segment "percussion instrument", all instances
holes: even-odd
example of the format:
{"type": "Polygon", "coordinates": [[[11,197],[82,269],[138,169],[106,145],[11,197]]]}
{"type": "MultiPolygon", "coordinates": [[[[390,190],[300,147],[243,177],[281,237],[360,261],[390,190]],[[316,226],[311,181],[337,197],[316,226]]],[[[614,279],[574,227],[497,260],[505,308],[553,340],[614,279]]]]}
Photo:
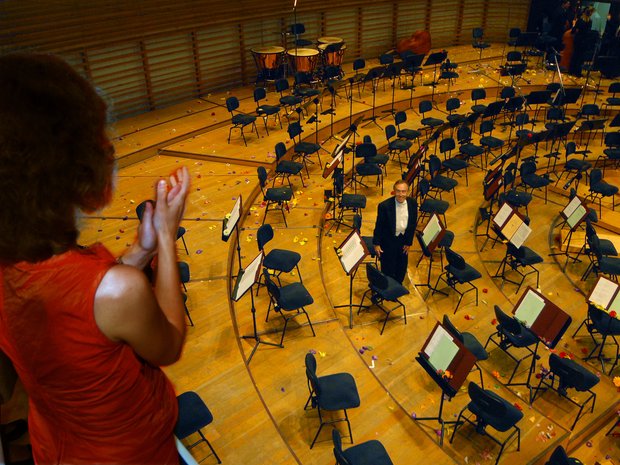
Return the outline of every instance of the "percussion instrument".
{"type": "Polygon", "coordinates": [[[313,73],[316,69],[318,63],[319,51],[315,49],[305,48],[289,49],[287,52],[293,72],[300,72],[313,73]]]}
{"type": "Polygon", "coordinates": [[[326,36],[324,37],[320,37],[316,40],[319,44],[323,44],[342,43],[344,43],[344,39],[340,38],[341,37],[330,36],[326,36]]]}
{"type": "Polygon", "coordinates": [[[281,71],[285,49],[280,46],[265,46],[251,49],[252,54],[260,77],[266,80],[273,80],[277,79],[283,75],[281,71]]]}
{"type": "Polygon", "coordinates": [[[336,66],[340,67],[342,64],[344,56],[346,49],[346,44],[338,42],[340,43],[332,43],[328,44],[324,43],[319,44],[318,48],[322,55],[323,63],[326,66],[336,66]],[[339,45],[342,44],[337,50],[333,51],[326,51],[327,47],[331,45],[339,45]]]}

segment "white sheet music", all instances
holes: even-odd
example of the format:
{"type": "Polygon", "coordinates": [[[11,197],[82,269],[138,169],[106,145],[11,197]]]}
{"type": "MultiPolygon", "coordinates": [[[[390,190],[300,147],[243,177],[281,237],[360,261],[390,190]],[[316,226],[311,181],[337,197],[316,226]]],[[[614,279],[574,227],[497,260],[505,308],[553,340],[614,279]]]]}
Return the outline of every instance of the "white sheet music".
{"type": "Polygon", "coordinates": [[[429,358],[429,363],[437,370],[446,371],[460,348],[455,344],[452,336],[440,324],[436,329],[431,338],[426,346],[424,351],[429,358]]]}
{"type": "Polygon", "coordinates": [[[239,300],[250,287],[256,282],[262,261],[263,256],[263,252],[260,252],[246,268],[241,273],[237,280],[237,284],[234,289],[232,298],[235,301],[239,300]]]}
{"type": "Polygon", "coordinates": [[[518,248],[522,246],[525,241],[532,231],[530,227],[523,222],[517,229],[513,235],[510,239],[510,241],[514,246],[518,248]]]}
{"type": "Polygon", "coordinates": [[[340,260],[346,273],[349,274],[353,268],[366,254],[360,235],[355,231],[349,238],[349,239],[342,244],[340,250],[340,260]]]}
{"type": "Polygon", "coordinates": [[[424,229],[422,238],[425,246],[429,247],[428,246],[437,236],[441,230],[441,226],[438,218],[435,213],[430,219],[424,229]]]}
{"type": "Polygon", "coordinates": [[[568,216],[566,221],[568,225],[572,230],[585,215],[587,212],[586,208],[582,205],[581,204],[577,206],[577,208],[570,214],[572,215],[568,216]]]}
{"type": "Polygon", "coordinates": [[[608,308],[611,300],[619,285],[604,277],[600,277],[593,290],[589,298],[590,302],[596,305],[606,309],[608,308]]]}
{"type": "Polygon", "coordinates": [[[522,322],[525,326],[530,327],[533,325],[545,306],[545,300],[529,288],[514,314],[517,319],[522,322]]]}
{"type": "Polygon", "coordinates": [[[512,211],[512,207],[507,203],[504,203],[500,209],[495,216],[493,220],[496,225],[501,228],[504,224],[508,218],[508,217],[512,211]]]}
{"type": "Polygon", "coordinates": [[[581,201],[576,195],[568,204],[564,209],[563,212],[566,217],[570,217],[573,213],[581,204],[581,201]]]}
{"type": "Polygon", "coordinates": [[[223,231],[223,235],[227,237],[231,234],[233,230],[240,218],[241,208],[241,195],[239,195],[234,205],[226,222],[226,226],[223,231]]]}
{"type": "Polygon", "coordinates": [[[620,292],[618,292],[615,297],[613,301],[611,303],[608,308],[609,312],[614,311],[615,311],[617,315],[620,315],[620,292]]]}

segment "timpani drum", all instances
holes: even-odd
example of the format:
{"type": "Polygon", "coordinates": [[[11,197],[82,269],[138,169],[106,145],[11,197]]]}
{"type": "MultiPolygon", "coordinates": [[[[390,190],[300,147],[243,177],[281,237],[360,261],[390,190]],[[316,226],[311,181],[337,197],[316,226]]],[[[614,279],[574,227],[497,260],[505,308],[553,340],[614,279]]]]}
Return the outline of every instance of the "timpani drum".
{"type": "Polygon", "coordinates": [[[342,43],[344,43],[344,39],[340,38],[341,37],[330,36],[326,36],[324,37],[320,37],[316,40],[319,44],[323,44],[342,43]]]}
{"type": "Polygon", "coordinates": [[[331,44],[319,44],[318,48],[322,56],[322,59],[325,66],[336,66],[340,67],[342,65],[345,51],[346,51],[346,44],[342,43],[333,43],[331,44]],[[341,46],[337,50],[331,51],[325,51],[331,45],[337,45],[341,44],[341,46]]]}
{"type": "Polygon", "coordinates": [[[282,77],[282,68],[285,49],[280,46],[265,46],[251,49],[252,54],[256,65],[259,77],[265,80],[275,80],[282,77]]]}
{"type": "Polygon", "coordinates": [[[314,73],[317,67],[319,55],[319,51],[315,49],[305,48],[290,49],[287,52],[292,69],[295,73],[299,72],[314,73]]]}

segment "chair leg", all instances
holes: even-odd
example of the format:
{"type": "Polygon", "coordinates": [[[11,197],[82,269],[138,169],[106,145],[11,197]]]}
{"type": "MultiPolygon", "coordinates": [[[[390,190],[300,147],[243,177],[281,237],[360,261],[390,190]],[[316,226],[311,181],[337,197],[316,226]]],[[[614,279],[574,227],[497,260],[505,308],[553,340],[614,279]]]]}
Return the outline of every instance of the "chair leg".
{"type": "Polygon", "coordinates": [[[190,255],[188,249],[186,242],[183,235],[182,237],[181,235],[181,239],[187,255],[190,255]]]}
{"type": "Polygon", "coordinates": [[[285,336],[286,330],[288,323],[289,319],[285,317],[284,316],[285,324],[282,332],[281,339],[279,345],[282,349],[284,347],[283,345],[283,341],[285,336]]]}
{"type": "Polygon", "coordinates": [[[320,407],[317,407],[318,412],[319,416],[320,424],[319,428],[312,441],[310,447],[310,449],[312,449],[316,441],[317,440],[322,428],[324,425],[322,418],[320,407]]]}
{"type": "Polygon", "coordinates": [[[302,310],[306,317],[312,332],[314,337],[316,336],[315,331],[314,331],[312,323],[306,310],[302,307],[302,310]]]}

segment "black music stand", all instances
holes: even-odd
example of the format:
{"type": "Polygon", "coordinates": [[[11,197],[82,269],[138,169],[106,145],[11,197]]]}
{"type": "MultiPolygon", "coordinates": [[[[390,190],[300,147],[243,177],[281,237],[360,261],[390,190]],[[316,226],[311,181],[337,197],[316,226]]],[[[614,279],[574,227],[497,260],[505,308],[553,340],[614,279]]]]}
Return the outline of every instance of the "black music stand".
{"type": "MultiPolygon", "coordinates": [[[[241,261],[241,251],[238,225],[242,209],[242,197],[240,193],[230,213],[223,219],[222,226],[222,233],[221,238],[226,243],[234,230],[236,233],[236,246],[239,270],[242,268],[241,261]]],[[[238,275],[233,275],[230,277],[234,278],[238,275]]]]}
{"type": "Polygon", "coordinates": [[[556,163],[559,156],[559,151],[562,145],[566,146],[566,142],[568,135],[575,125],[576,121],[570,121],[562,123],[556,124],[548,131],[547,140],[551,141],[550,152],[544,157],[548,157],[547,169],[547,173],[550,174],[551,166],[551,159],[554,158],[553,168],[552,172],[557,175],[555,172],[556,163]]]}
{"type": "Polygon", "coordinates": [[[485,201],[489,202],[488,208],[480,208],[481,221],[486,222],[486,229],[484,233],[476,233],[476,237],[486,237],[486,238],[480,250],[482,252],[487,243],[490,238],[490,229],[491,219],[493,215],[493,204],[497,199],[499,191],[503,183],[503,164],[491,170],[488,171],[483,182],[483,193],[485,201]]]}
{"type": "Polygon", "coordinates": [[[263,344],[280,347],[280,345],[273,342],[263,341],[258,333],[256,319],[256,311],[253,292],[251,290],[252,287],[259,279],[263,257],[263,252],[261,251],[244,270],[240,269],[231,297],[233,301],[237,302],[246,294],[249,289],[251,298],[251,308],[253,324],[253,334],[241,336],[242,339],[253,339],[255,343],[247,362],[249,364],[259,345],[263,344]]]}
{"type": "Polygon", "coordinates": [[[589,145],[591,141],[595,136],[598,131],[605,132],[605,124],[607,121],[607,119],[599,119],[595,120],[587,120],[583,121],[579,127],[574,132],[579,133],[580,137],[580,145],[584,144],[583,143],[584,134],[587,134],[587,137],[584,149],[575,151],[575,153],[584,155],[584,156],[591,152],[589,149],[589,145]]]}
{"type": "Polygon", "coordinates": [[[378,66],[370,69],[364,78],[363,81],[364,84],[369,81],[371,82],[373,98],[372,99],[372,115],[369,117],[364,119],[363,121],[368,121],[364,126],[374,123],[376,125],[381,129],[383,129],[377,122],[378,117],[375,113],[376,109],[376,95],[378,84],[379,79],[383,77],[387,69],[382,66],[378,66]]]}
{"type": "Polygon", "coordinates": [[[433,104],[436,108],[438,106],[434,100],[435,92],[435,88],[438,84],[436,73],[439,65],[447,59],[448,52],[444,50],[443,51],[432,53],[427,57],[426,61],[423,66],[433,66],[433,82],[426,84],[432,87],[432,91],[431,100],[433,104]]]}
{"type": "Polygon", "coordinates": [[[360,309],[367,307],[360,304],[352,304],[353,294],[353,280],[362,261],[370,254],[364,240],[362,239],[358,230],[354,229],[351,232],[338,247],[333,247],[338,257],[343,269],[349,278],[349,303],[345,305],[337,305],[333,308],[349,308],[349,328],[353,327],[353,307],[360,309]]]}
{"type": "Polygon", "coordinates": [[[566,260],[563,270],[565,270],[569,259],[572,259],[574,263],[582,261],[578,259],[579,253],[571,257],[569,249],[573,233],[581,227],[582,223],[588,215],[588,210],[587,206],[583,200],[576,195],[560,212],[560,215],[563,220],[559,227],[561,230],[565,224],[569,227],[569,232],[560,245],[560,249],[565,242],[566,244],[564,251],[550,254],[548,256],[566,255],[566,260]]]}
{"type": "Polygon", "coordinates": [[[394,104],[395,104],[395,90],[396,86],[395,81],[398,76],[400,82],[400,74],[403,68],[403,62],[395,62],[388,65],[384,77],[391,77],[392,84],[392,88],[391,105],[390,109],[381,111],[388,114],[382,117],[384,118],[395,115],[396,112],[394,104]]]}
{"type": "Polygon", "coordinates": [[[443,407],[445,397],[450,401],[456,394],[476,362],[476,358],[458,339],[453,337],[440,323],[437,323],[428,337],[417,357],[416,360],[440,388],[441,392],[439,410],[437,416],[427,417],[414,417],[414,421],[426,421],[433,420],[439,422],[441,429],[439,443],[442,447],[446,425],[457,424],[456,420],[449,421],[443,420],[443,407]]]}
{"type": "Polygon", "coordinates": [[[526,105],[529,107],[535,106],[534,117],[530,122],[533,123],[539,122],[536,119],[540,111],[540,105],[544,104],[548,104],[552,94],[552,91],[548,90],[541,90],[539,91],[532,91],[525,96],[526,101],[526,105]]]}
{"type": "MultiPolygon", "coordinates": [[[[415,73],[421,71],[421,67],[424,60],[425,54],[413,54],[406,57],[403,62],[403,68],[411,73],[411,85],[408,85],[402,88],[410,90],[409,107],[411,109],[413,109],[413,96],[415,85],[414,86],[415,73]]],[[[415,110],[413,111],[418,114],[415,110]]]]}
{"type": "Polygon", "coordinates": [[[431,285],[431,273],[433,261],[433,253],[446,233],[446,229],[436,214],[433,214],[422,231],[416,231],[416,236],[420,245],[422,250],[422,254],[416,265],[418,268],[421,261],[424,256],[428,257],[429,261],[428,265],[427,282],[423,283],[415,284],[415,287],[425,287],[429,288],[429,292],[433,291],[441,293],[446,296],[449,294],[437,289],[431,285]]]}
{"type": "Polygon", "coordinates": [[[563,93],[561,88],[556,92],[551,101],[551,106],[566,106],[570,104],[574,104],[578,101],[582,94],[582,87],[565,87],[563,93]]]}
{"type": "Polygon", "coordinates": [[[569,326],[572,320],[570,316],[542,294],[528,286],[513,309],[513,315],[520,323],[531,331],[538,339],[532,355],[532,359],[526,382],[505,384],[508,386],[524,386],[528,387],[530,395],[529,399],[531,404],[532,398],[532,390],[531,379],[536,367],[537,353],[540,341],[549,349],[554,349],[569,326]]]}
{"type": "Polygon", "coordinates": [[[527,68],[527,63],[519,63],[517,64],[508,64],[503,67],[503,72],[511,78],[511,87],[515,87],[515,86],[519,79],[524,80],[527,84],[531,84],[530,80],[523,78],[523,74],[527,68]]]}

